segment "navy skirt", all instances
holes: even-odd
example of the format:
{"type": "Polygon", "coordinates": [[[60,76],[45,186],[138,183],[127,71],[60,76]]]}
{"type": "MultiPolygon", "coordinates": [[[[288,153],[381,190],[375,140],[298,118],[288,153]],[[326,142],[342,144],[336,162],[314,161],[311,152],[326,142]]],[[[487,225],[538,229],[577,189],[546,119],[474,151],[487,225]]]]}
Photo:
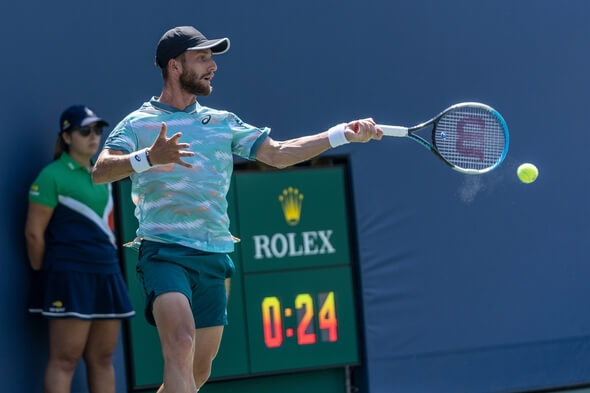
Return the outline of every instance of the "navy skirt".
{"type": "Polygon", "coordinates": [[[50,318],[74,318],[86,320],[107,319],[123,319],[132,317],[135,313],[131,304],[126,285],[120,272],[110,273],[101,273],[69,271],[34,272],[29,301],[29,312],[37,313],[50,318]]]}

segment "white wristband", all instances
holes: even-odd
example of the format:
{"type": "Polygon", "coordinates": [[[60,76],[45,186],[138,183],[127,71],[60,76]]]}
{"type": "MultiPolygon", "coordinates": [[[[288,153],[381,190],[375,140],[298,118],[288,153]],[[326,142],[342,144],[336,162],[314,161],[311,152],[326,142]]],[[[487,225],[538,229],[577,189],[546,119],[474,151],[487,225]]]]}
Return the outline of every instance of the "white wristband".
{"type": "Polygon", "coordinates": [[[346,123],[342,123],[332,127],[328,131],[328,136],[331,147],[335,148],[336,147],[350,142],[346,139],[345,132],[346,123]]]}
{"type": "Polygon", "coordinates": [[[148,160],[147,153],[147,148],[143,149],[135,152],[130,155],[130,162],[133,169],[136,173],[140,173],[149,170],[151,166],[148,160]]]}

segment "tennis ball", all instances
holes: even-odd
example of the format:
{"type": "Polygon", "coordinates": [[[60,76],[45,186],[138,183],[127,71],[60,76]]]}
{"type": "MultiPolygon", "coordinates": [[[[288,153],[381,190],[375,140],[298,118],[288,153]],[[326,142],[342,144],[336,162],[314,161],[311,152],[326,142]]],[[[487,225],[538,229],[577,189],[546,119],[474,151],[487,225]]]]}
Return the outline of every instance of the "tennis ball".
{"type": "Polygon", "coordinates": [[[517,174],[522,183],[532,183],[537,179],[538,175],[538,170],[536,166],[530,163],[524,163],[519,166],[517,170],[517,174]]]}

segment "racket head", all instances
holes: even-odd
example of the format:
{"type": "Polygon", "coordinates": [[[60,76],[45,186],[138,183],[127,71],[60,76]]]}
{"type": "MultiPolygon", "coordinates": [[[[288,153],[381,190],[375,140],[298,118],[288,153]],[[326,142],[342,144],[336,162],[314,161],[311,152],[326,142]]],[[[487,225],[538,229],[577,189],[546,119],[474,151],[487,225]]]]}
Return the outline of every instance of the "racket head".
{"type": "Polygon", "coordinates": [[[509,134],[507,124],[499,112],[485,104],[473,102],[467,102],[454,105],[448,108],[433,119],[434,123],[432,130],[432,141],[433,151],[446,163],[459,172],[470,174],[480,174],[488,172],[498,167],[507,155],[509,143],[509,134]]]}

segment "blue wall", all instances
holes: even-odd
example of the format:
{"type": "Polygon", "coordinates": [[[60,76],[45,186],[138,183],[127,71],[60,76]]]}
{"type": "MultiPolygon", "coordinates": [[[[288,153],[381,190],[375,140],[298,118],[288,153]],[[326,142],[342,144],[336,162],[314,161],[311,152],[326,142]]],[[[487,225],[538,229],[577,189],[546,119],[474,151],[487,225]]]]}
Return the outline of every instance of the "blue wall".
{"type": "MultiPolygon", "coordinates": [[[[340,121],[372,115],[378,122],[410,125],[425,120],[454,102],[473,100],[489,103],[503,114],[511,130],[511,146],[506,162],[497,171],[480,177],[469,177],[450,171],[412,141],[388,139],[380,143],[341,147],[333,153],[350,154],[355,189],[356,215],[361,262],[367,359],[361,374],[366,392],[512,392],[548,387],[590,383],[589,249],[589,199],[586,116],[590,99],[590,57],[588,49],[590,3],[585,0],[501,0],[493,2],[466,0],[268,1],[163,2],[159,1],[92,2],[65,0],[58,2],[3,2],[0,6],[0,45],[3,94],[0,119],[5,138],[0,164],[1,201],[5,208],[0,211],[0,242],[4,256],[0,286],[5,321],[0,325],[0,377],[7,392],[38,392],[47,353],[45,324],[26,315],[27,271],[22,233],[28,186],[40,168],[50,161],[60,112],[71,103],[87,103],[113,124],[149,97],[160,93],[160,76],[153,64],[154,46],[163,31],[174,25],[193,24],[211,37],[228,35],[232,41],[230,53],[217,58],[219,69],[214,80],[215,94],[202,100],[205,105],[232,110],[249,123],[273,127],[272,136],[280,140],[322,130],[340,121]],[[530,185],[520,184],[515,175],[516,166],[527,161],[535,163],[541,171],[538,181],[530,185]]],[[[122,354],[118,352],[119,391],[124,391],[122,354]]],[[[76,390],[83,391],[82,374],[77,375],[76,390]]]]}

